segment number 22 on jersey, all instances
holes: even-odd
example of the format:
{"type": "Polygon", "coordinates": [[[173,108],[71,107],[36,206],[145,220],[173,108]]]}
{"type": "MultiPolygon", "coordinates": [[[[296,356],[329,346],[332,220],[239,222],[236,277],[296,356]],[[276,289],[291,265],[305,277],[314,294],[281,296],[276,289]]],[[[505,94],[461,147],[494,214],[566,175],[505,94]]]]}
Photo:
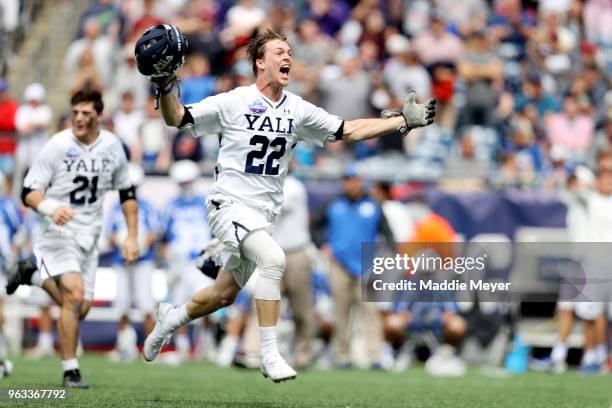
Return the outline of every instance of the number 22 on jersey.
{"type": "Polygon", "coordinates": [[[248,153],[245,166],[245,172],[248,173],[262,175],[279,175],[280,162],[286,150],[286,138],[281,136],[277,137],[271,141],[265,135],[254,135],[250,140],[249,144],[257,148],[248,153]],[[254,160],[265,160],[266,163],[254,164],[254,160]],[[269,147],[271,151],[268,153],[269,147]]]}

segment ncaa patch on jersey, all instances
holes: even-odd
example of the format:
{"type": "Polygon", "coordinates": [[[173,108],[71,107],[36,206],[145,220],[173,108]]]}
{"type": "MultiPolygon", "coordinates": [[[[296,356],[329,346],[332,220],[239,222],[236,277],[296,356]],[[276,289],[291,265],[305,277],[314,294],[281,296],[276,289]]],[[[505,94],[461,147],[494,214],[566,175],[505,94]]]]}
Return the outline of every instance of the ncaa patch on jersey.
{"type": "Polygon", "coordinates": [[[262,114],[266,112],[267,108],[260,100],[256,100],[248,106],[251,112],[255,114],[262,114]]]}
{"type": "Polygon", "coordinates": [[[80,152],[76,147],[72,146],[71,146],[66,152],[65,154],[68,159],[73,160],[74,160],[80,156],[80,152]]]}

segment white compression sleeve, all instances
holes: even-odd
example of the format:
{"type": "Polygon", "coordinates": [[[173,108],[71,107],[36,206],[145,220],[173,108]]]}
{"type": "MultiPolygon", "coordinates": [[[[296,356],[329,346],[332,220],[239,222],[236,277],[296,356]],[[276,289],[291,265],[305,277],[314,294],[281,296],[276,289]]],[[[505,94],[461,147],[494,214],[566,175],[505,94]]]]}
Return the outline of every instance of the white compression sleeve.
{"type": "Polygon", "coordinates": [[[256,282],[254,291],[255,299],[268,300],[280,300],[280,284],[285,268],[285,255],[282,249],[266,231],[262,230],[256,230],[247,235],[242,242],[242,254],[248,259],[255,263],[259,269],[259,275],[256,282]]]}

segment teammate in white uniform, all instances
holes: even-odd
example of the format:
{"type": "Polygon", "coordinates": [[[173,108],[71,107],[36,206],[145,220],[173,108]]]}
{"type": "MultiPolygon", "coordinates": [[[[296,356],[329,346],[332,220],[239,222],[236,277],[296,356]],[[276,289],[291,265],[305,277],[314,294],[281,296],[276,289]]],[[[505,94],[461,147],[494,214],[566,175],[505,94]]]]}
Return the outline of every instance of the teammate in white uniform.
{"type": "Polygon", "coordinates": [[[102,208],[104,196],[109,190],[118,189],[128,228],[128,235],[122,247],[122,255],[129,264],[139,257],[137,234],[138,207],[134,189],[129,180],[127,158],[120,142],[114,134],[98,129],[103,106],[101,94],[96,91],[79,91],[71,98],[72,114],[72,128],[61,131],[50,138],[39,153],[24,181],[22,201],[41,215],[41,226],[42,236],[33,246],[39,269],[33,274],[18,273],[17,282],[11,282],[7,288],[16,289],[16,284],[33,284],[43,287],[61,308],[58,324],[58,333],[64,374],[63,387],[88,388],[87,384],[82,381],[76,356],[79,320],[84,318],[90,309],[94,291],[95,275],[98,263],[98,250],[96,245],[102,224],[102,208]]]}
{"type": "Polygon", "coordinates": [[[199,291],[186,303],[177,307],[163,303],[159,306],[156,326],[145,342],[144,356],[147,361],[154,360],[162,347],[179,327],[194,319],[211,313],[231,303],[257,266],[259,273],[255,288],[256,306],[260,329],[262,374],[276,382],[296,378],[296,373],[281,356],[277,348],[276,331],[280,301],[280,284],[285,266],[285,256],[282,249],[272,238],[269,232],[280,212],[283,194],[282,190],[290,159],[297,142],[306,141],[320,145],[342,139],[350,142],[373,138],[430,124],[435,113],[433,100],[424,105],[416,104],[414,91],[408,94],[401,114],[390,118],[343,121],[284,89],[288,84],[293,59],[291,48],[284,35],[268,30],[252,39],[248,46],[248,52],[257,83],[207,98],[197,104],[182,106],[169,86],[160,90],[160,106],[166,123],[198,136],[209,134],[220,134],[220,149],[215,171],[216,182],[211,189],[207,202],[209,226],[213,235],[225,244],[225,249],[215,260],[223,268],[213,285],[199,291]]]}

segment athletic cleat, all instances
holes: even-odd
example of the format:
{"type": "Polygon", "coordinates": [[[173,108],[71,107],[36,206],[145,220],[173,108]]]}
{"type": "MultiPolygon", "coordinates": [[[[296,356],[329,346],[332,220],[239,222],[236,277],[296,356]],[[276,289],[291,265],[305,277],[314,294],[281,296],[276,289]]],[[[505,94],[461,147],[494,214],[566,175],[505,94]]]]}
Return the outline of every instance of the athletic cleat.
{"type": "Polygon", "coordinates": [[[31,281],[32,275],[36,272],[37,268],[36,264],[29,259],[18,262],[17,271],[13,277],[10,280],[6,286],[6,291],[8,295],[12,295],[17,289],[21,285],[31,285],[31,281]]]}
{"type": "Polygon", "coordinates": [[[297,373],[294,369],[290,367],[280,355],[272,360],[268,361],[262,361],[261,366],[261,371],[262,375],[266,378],[270,378],[273,382],[278,383],[293,380],[295,380],[297,373]]]}
{"type": "Polygon", "coordinates": [[[156,323],[152,331],[145,340],[143,350],[143,356],[146,361],[151,362],[156,359],[163,347],[169,343],[173,334],[163,328],[163,321],[170,310],[172,310],[174,306],[168,303],[160,303],[157,312],[156,323]]]}
{"type": "Polygon", "coordinates": [[[63,383],[63,387],[68,388],[88,389],[89,385],[82,380],[79,368],[73,370],[69,370],[64,372],[63,383]]]}

